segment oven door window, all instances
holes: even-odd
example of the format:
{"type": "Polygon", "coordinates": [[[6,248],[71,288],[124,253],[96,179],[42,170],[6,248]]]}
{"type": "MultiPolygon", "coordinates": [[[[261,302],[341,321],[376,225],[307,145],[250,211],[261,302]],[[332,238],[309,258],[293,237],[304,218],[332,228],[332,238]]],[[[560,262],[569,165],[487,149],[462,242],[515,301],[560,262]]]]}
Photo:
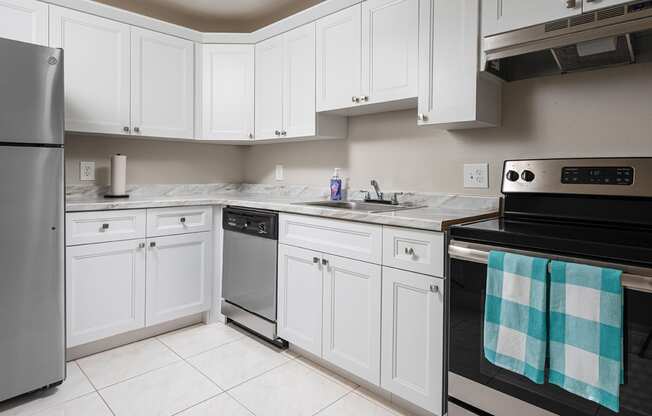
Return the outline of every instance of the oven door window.
{"type": "MultiPolygon", "coordinates": [[[[493,365],[484,358],[483,343],[483,324],[487,265],[455,259],[451,259],[450,268],[450,371],[459,375],[560,415],[612,415],[616,414],[590,401],[579,397],[551,384],[538,385],[526,378],[493,365]]],[[[621,410],[619,415],[632,416],[652,415],[652,294],[625,290],[625,297],[625,369],[625,383],[621,388],[621,410]]]]}

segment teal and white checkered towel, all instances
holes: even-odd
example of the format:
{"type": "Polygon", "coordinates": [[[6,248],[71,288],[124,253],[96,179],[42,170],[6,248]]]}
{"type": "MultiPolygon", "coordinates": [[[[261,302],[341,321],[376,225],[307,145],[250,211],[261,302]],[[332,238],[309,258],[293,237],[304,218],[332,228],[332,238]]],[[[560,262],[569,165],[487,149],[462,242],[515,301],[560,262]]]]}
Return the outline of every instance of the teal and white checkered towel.
{"type": "Polygon", "coordinates": [[[598,403],[615,412],[619,412],[619,388],[623,381],[622,364],[622,324],[623,298],[621,282],[622,271],[583,265],[552,261],[550,299],[550,370],[549,381],[573,393],[598,403]]]}
{"type": "Polygon", "coordinates": [[[484,352],[486,359],[495,365],[523,375],[540,385],[544,382],[547,339],[547,267],[550,260],[494,251],[490,251],[488,262],[484,330],[484,352]]]}

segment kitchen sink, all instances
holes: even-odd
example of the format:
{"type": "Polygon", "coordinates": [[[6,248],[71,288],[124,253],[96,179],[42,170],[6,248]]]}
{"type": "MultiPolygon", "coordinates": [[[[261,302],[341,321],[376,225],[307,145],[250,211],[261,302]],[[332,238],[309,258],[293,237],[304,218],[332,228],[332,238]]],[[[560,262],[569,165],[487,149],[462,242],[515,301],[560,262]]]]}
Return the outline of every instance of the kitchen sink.
{"type": "Polygon", "coordinates": [[[422,207],[412,204],[392,204],[356,201],[328,201],[319,201],[294,203],[294,205],[316,206],[321,207],[343,209],[347,210],[374,213],[389,212],[402,210],[419,208],[422,207]]]}

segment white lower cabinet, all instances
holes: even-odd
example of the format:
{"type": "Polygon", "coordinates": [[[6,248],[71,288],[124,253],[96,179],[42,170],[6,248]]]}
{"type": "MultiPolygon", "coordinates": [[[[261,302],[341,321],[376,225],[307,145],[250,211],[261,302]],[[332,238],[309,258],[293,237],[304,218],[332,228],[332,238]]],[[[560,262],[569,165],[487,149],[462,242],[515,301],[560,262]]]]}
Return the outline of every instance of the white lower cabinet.
{"type": "Polygon", "coordinates": [[[67,247],[66,274],[66,296],[67,346],[71,347],[132,330],[145,327],[145,247],[144,240],[123,241],[67,247]]]}
{"type": "Polygon", "coordinates": [[[382,310],[382,334],[381,387],[386,390],[437,415],[442,415],[442,406],[444,326],[444,283],[442,279],[387,267],[383,267],[382,310]]]}
{"type": "Polygon", "coordinates": [[[323,358],[357,376],[362,378],[375,385],[380,385],[381,281],[381,266],[360,261],[334,256],[326,256],[324,268],[323,341],[323,358]]]}
{"type": "Polygon", "coordinates": [[[278,335],[293,344],[317,356],[321,356],[322,338],[322,305],[323,281],[321,261],[321,253],[282,244],[279,244],[278,253],[278,311],[277,315],[278,335]]]}
{"type": "Polygon", "coordinates": [[[212,236],[210,232],[195,233],[152,238],[147,239],[147,317],[146,322],[149,326],[207,310],[210,308],[211,266],[211,246],[212,236]]]}

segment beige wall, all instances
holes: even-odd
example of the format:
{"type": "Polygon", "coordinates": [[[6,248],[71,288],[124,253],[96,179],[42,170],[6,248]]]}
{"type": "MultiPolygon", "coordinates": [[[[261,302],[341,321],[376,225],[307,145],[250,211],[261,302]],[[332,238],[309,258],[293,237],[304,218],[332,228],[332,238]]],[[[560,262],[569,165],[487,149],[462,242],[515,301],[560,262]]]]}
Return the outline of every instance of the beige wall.
{"type": "Polygon", "coordinates": [[[652,156],[652,63],[505,84],[503,95],[503,127],[499,128],[449,132],[427,127],[416,127],[415,110],[349,118],[349,139],[345,140],[252,146],[246,150],[244,178],[249,182],[274,182],[275,164],[284,164],[286,183],[326,185],[334,167],[344,168],[353,188],[368,188],[369,179],[374,178],[386,189],[394,189],[479,194],[499,194],[503,159],[588,156],[652,156]],[[488,162],[490,166],[490,190],[464,190],[462,183],[463,163],[488,162]]]}
{"type": "Polygon", "coordinates": [[[66,165],[66,180],[68,184],[82,183],[103,185],[108,184],[110,156],[115,153],[127,154],[127,183],[132,184],[193,183],[237,182],[242,181],[244,162],[242,148],[234,146],[137,139],[128,139],[115,137],[87,136],[67,134],[65,143],[66,165]],[[81,160],[96,161],[96,182],[79,182],[79,164],[81,160]]]}
{"type": "Polygon", "coordinates": [[[376,178],[385,189],[393,189],[474,194],[498,194],[503,159],[590,156],[652,156],[652,63],[570,75],[544,78],[505,84],[503,98],[503,128],[451,132],[416,126],[414,110],[349,118],[349,140],[341,140],[260,145],[249,147],[127,139],[95,136],[68,136],[66,146],[67,181],[71,184],[79,183],[79,160],[95,160],[99,169],[97,184],[107,184],[109,155],[122,152],[128,156],[128,183],[200,183],[234,181],[274,183],[275,164],[285,165],[285,184],[326,185],[334,167],[341,167],[350,178],[352,188],[367,188],[370,178],[376,178]],[[469,190],[462,187],[463,163],[488,162],[490,166],[490,190],[469,190]]]}

